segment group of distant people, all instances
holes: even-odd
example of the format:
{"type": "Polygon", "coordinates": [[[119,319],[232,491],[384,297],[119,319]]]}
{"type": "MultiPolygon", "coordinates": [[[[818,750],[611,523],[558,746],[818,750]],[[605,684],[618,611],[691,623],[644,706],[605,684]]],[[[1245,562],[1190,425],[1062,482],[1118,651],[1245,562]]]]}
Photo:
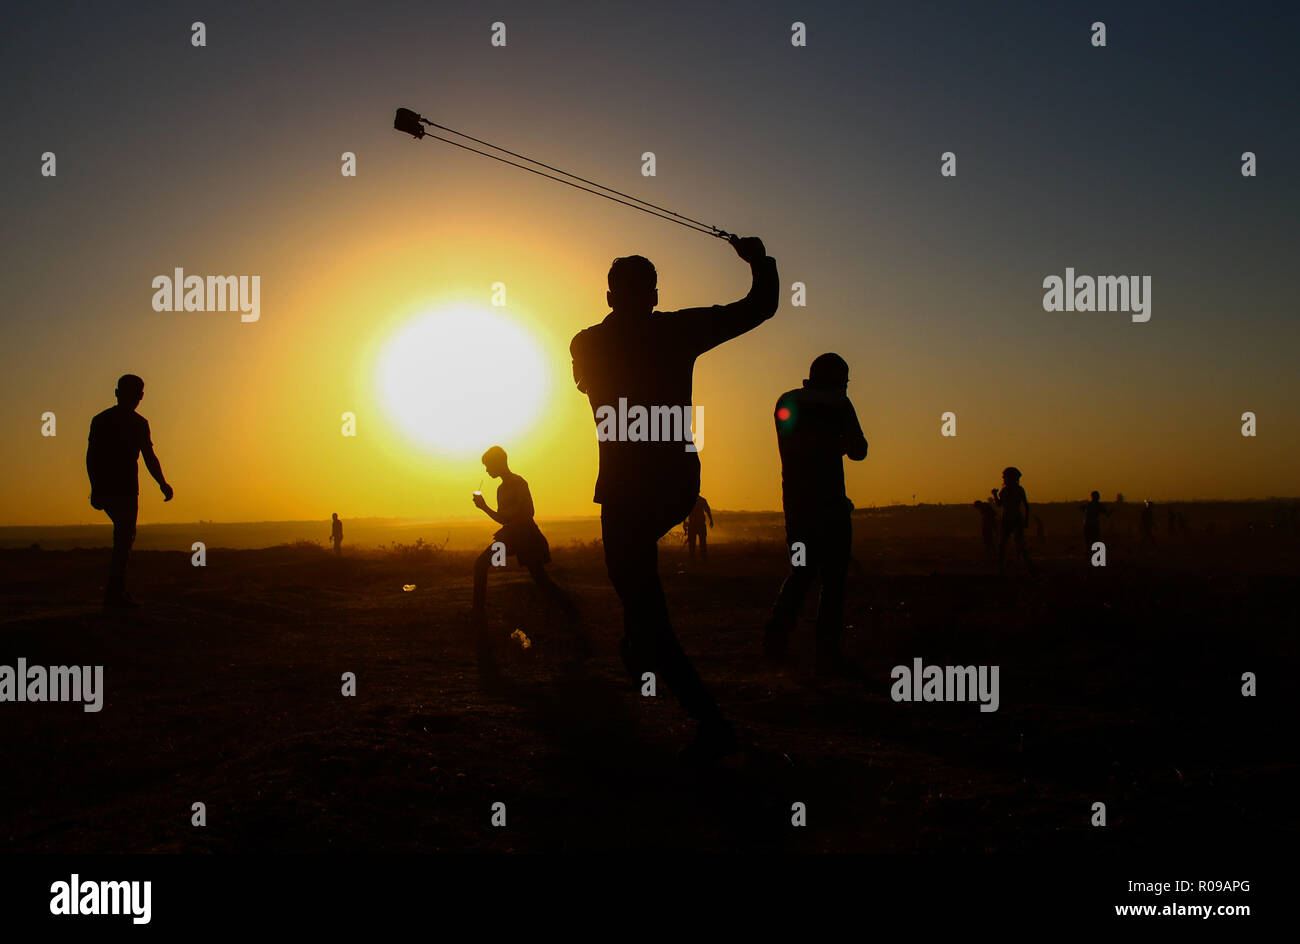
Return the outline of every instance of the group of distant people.
{"type": "MultiPolygon", "coordinates": [[[[1009,537],[1014,537],[1029,573],[1034,570],[1023,541],[1024,522],[1029,516],[1027,498],[1019,482],[1021,475],[1018,469],[1010,467],[1003,471],[1004,486],[1002,490],[993,489],[991,500],[976,500],[973,504],[980,513],[982,540],[987,550],[997,558],[999,571],[1005,571],[1005,552],[1009,537]],[[1002,511],[999,538],[998,508],[1002,511]]],[[[1101,539],[1103,517],[1110,515],[1110,509],[1101,502],[1100,491],[1093,490],[1089,501],[1078,506],[1083,518],[1084,549],[1090,553],[1101,539]]],[[[1139,517],[1139,547],[1155,548],[1156,504],[1147,500],[1142,505],[1139,517]]],[[[1187,523],[1183,513],[1170,507],[1167,511],[1167,531],[1169,535],[1186,533],[1187,523]]],[[[1038,537],[1042,537],[1041,519],[1034,518],[1040,524],[1038,537]]]]}
{"type": "MultiPolygon", "coordinates": [[[[1155,535],[1156,531],[1156,504],[1149,500],[1143,503],[1139,521],[1140,547],[1154,549],[1156,545],[1155,535]]],[[[1180,510],[1170,507],[1166,509],[1166,534],[1170,537],[1177,535],[1187,535],[1187,522],[1186,515],[1180,510]]]]}

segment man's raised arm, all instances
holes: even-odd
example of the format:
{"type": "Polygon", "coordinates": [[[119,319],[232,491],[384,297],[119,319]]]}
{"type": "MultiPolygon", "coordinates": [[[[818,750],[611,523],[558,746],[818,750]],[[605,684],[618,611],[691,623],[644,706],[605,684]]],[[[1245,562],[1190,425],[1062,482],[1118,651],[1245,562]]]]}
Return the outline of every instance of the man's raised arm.
{"type": "Polygon", "coordinates": [[[697,354],[703,353],[724,342],[745,333],[773,316],[779,305],[780,284],[775,260],[767,255],[763,242],[757,237],[733,237],[729,241],[739,256],[751,266],[752,284],[749,293],[743,298],[730,304],[686,310],[678,313],[688,320],[687,329],[691,334],[697,354]]]}

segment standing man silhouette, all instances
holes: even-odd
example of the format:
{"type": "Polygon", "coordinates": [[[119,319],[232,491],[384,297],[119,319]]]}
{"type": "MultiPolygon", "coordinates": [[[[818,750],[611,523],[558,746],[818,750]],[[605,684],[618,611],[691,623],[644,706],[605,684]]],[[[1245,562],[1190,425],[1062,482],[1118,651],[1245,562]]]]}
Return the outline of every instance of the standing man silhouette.
{"type": "Polygon", "coordinates": [[[136,375],[128,374],[119,378],[115,392],[118,404],[101,412],[92,419],[89,436],[86,464],[91,486],[90,502],[93,508],[105,511],[113,523],[113,548],[103,605],[113,607],[133,607],[138,605],[125,590],[125,577],[130,551],[136,532],[139,487],[137,457],[143,455],[147,470],[159,485],[165,501],[173,499],[173,489],[166,481],[152,444],[149,423],[135,411],[144,393],[144,381],[136,375]]]}
{"type": "Polygon", "coordinates": [[[702,560],[707,561],[707,539],[706,516],[707,514],[707,527],[713,527],[713,520],[710,508],[704,496],[699,496],[689,515],[683,522],[683,527],[686,535],[689,551],[689,557],[693,560],[696,555],[696,544],[698,540],[702,560]]]}
{"type": "Polygon", "coordinates": [[[336,555],[341,555],[341,545],[343,538],[343,527],[337,513],[333,513],[332,517],[331,534],[331,538],[334,550],[336,555]]]}
{"type": "Polygon", "coordinates": [[[998,552],[998,568],[1000,574],[1005,571],[1006,548],[1009,541],[1014,539],[1027,571],[1031,576],[1035,571],[1026,546],[1024,531],[1031,517],[1027,494],[1020,484],[1022,473],[1015,467],[1006,467],[1002,474],[1003,486],[1001,490],[994,489],[993,494],[996,505],[1001,508],[1002,513],[998,552]]]}
{"type": "Polygon", "coordinates": [[[706,765],[737,749],[735,735],[676,639],[658,572],[656,541],[688,516],[699,497],[700,465],[686,420],[677,439],[611,435],[601,416],[628,406],[654,413],[691,406],[694,362],[701,354],[756,327],[776,313],[780,289],[776,264],[757,237],[731,238],[731,245],[752,270],[750,293],[732,304],[658,313],[657,271],[649,260],[638,255],[615,259],[609,271],[607,299],[612,311],[602,322],[577,333],[571,344],[575,384],[588,396],[597,426],[599,465],[594,501],[600,504],[606,569],[624,607],[624,636],[620,647],[625,665],[639,684],[645,671],[655,671],[699,725],[695,739],[681,754],[685,763],[706,765]]]}
{"type": "Polygon", "coordinates": [[[764,645],[767,658],[777,662],[784,660],[803,601],[819,575],[822,583],[816,625],[816,673],[858,675],[841,650],[845,583],[851,555],[853,505],[845,493],[843,456],[857,462],[865,459],[869,448],[847,391],[849,365],[836,353],[825,353],[814,359],[801,389],[790,390],[778,399],[774,414],[781,464],[787,548],[792,548],[792,569],[782,586],[765,631],[764,645]],[[795,565],[796,544],[802,544],[803,561],[795,565]]]}

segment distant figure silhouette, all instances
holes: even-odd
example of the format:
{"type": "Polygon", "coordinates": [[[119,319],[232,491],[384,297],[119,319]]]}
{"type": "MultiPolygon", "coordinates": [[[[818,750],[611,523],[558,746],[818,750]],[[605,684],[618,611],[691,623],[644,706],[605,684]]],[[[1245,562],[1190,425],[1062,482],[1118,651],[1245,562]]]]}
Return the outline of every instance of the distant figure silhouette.
{"type": "Polygon", "coordinates": [[[1155,529],[1155,504],[1147,499],[1143,505],[1140,520],[1140,544],[1144,547],[1148,545],[1155,547],[1154,533],[1155,529]]]}
{"type": "Polygon", "coordinates": [[[694,560],[696,553],[696,541],[700,546],[700,553],[702,561],[707,561],[707,528],[714,526],[710,507],[704,497],[699,496],[688,517],[683,521],[683,525],[689,550],[689,557],[694,560]],[[707,527],[705,522],[707,514],[707,527]]]}
{"type": "Polygon", "coordinates": [[[498,541],[504,546],[505,557],[516,556],[520,564],[527,568],[534,582],[547,598],[571,613],[575,608],[568,596],[551,578],[544,567],[551,561],[548,542],[534,521],[534,505],[526,479],[509,470],[506,452],[499,446],[492,446],[481,457],[489,477],[502,479],[497,494],[498,507],[495,511],[488,506],[481,493],[476,492],[473,497],[473,504],[502,526],[494,535],[493,545],[489,545],[476,560],[474,568],[473,613],[476,619],[481,621],[485,613],[487,575],[493,558],[499,552],[493,548],[498,541]]]}
{"type": "Polygon", "coordinates": [[[1094,544],[1101,541],[1101,516],[1109,514],[1109,510],[1101,503],[1099,491],[1095,490],[1091,492],[1089,502],[1079,506],[1084,516],[1084,535],[1086,552],[1091,555],[1094,544]]]}
{"type": "Polygon", "coordinates": [[[337,513],[333,513],[332,517],[331,534],[331,539],[336,555],[341,555],[341,546],[343,538],[343,528],[342,523],[337,513]]]}
{"type": "Polygon", "coordinates": [[[1021,473],[1016,467],[1007,467],[1003,472],[1003,486],[1001,490],[993,489],[994,500],[1002,511],[1001,527],[998,551],[998,572],[1004,572],[1007,541],[1014,538],[1028,574],[1034,574],[1034,568],[1025,543],[1024,529],[1030,517],[1026,491],[1020,485],[1021,473]]]}
{"type": "Polygon", "coordinates": [[[159,485],[165,501],[173,499],[173,489],[166,481],[152,444],[149,423],[135,411],[144,394],[144,381],[136,375],[128,374],[119,378],[115,392],[118,403],[94,416],[90,428],[86,464],[91,486],[90,502],[93,508],[105,511],[113,523],[113,548],[104,600],[104,606],[129,607],[138,605],[125,590],[125,577],[131,548],[136,532],[139,487],[137,457],[143,455],[147,470],[159,485]]]}
{"type": "Polygon", "coordinates": [[[737,749],[736,738],[675,637],[657,567],[657,540],[689,515],[699,495],[700,467],[697,453],[688,450],[690,430],[683,430],[682,441],[622,438],[602,433],[601,414],[625,404],[643,409],[684,407],[692,404],[693,363],[701,354],[756,327],[776,313],[780,289],[776,264],[757,237],[730,239],[738,255],[752,267],[752,288],[742,300],[723,306],[657,313],[657,274],[651,262],[640,255],[615,259],[609,271],[607,300],[612,310],[602,322],[578,333],[570,345],[577,388],[588,395],[596,422],[600,465],[593,500],[601,505],[602,534],[607,571],[624,607],[623,661],[639,685],[645,671],[654,671],[700,724],[694,741],[682,753],[683,762],[706,764],[737,749]]]}
{"type": "Polygon", "coordinates": [[[853,505],[845,493],[843,456],[859,462],[867,457],[868,445],[847,392],[849,365],[837,354],[827,353],[815,358],[801,389],[790,390],[778,399],[774,413],[782,471],[782,485],[787,547],[792,557],[792,568],[782,586],[763,636],[766,656],[775,661],[784,660],[803,600],[819,576],[821,587],[816,624],[816,671],[820,674],[856,674],[841,650],[845,583],[851,555],[853,505]],[[804,561],[795,565],[796,543],[803,544],[804,561]]]}
{"type": "Polygon", "coordinates": [[[993,501],[976,500],[972,503],[979,513],[981,518],[981,535],[985,549],[991,555],[996,554],[997,547],[996,536],[997,512],[993,501]]]}

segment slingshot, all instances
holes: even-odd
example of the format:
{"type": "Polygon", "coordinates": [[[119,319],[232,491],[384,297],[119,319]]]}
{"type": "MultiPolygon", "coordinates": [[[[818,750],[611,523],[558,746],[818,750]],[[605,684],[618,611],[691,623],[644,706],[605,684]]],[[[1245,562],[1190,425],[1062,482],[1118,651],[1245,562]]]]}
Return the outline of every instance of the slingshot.
{"type": "Polygon", "coordinates": [[[436,123],[406,108],[397,108],[393,127],[418,139],[428,137],[524,170],[629,207],[707,235],[729,240],[733,238],[733,234],[641,199],[537,160],[436,123]],[[520,163],[452,139],[428,132],[426,126],[439,130],[525,162],[520,163]],[[538,167],[555,173],[546,173],[538,167]]]}

